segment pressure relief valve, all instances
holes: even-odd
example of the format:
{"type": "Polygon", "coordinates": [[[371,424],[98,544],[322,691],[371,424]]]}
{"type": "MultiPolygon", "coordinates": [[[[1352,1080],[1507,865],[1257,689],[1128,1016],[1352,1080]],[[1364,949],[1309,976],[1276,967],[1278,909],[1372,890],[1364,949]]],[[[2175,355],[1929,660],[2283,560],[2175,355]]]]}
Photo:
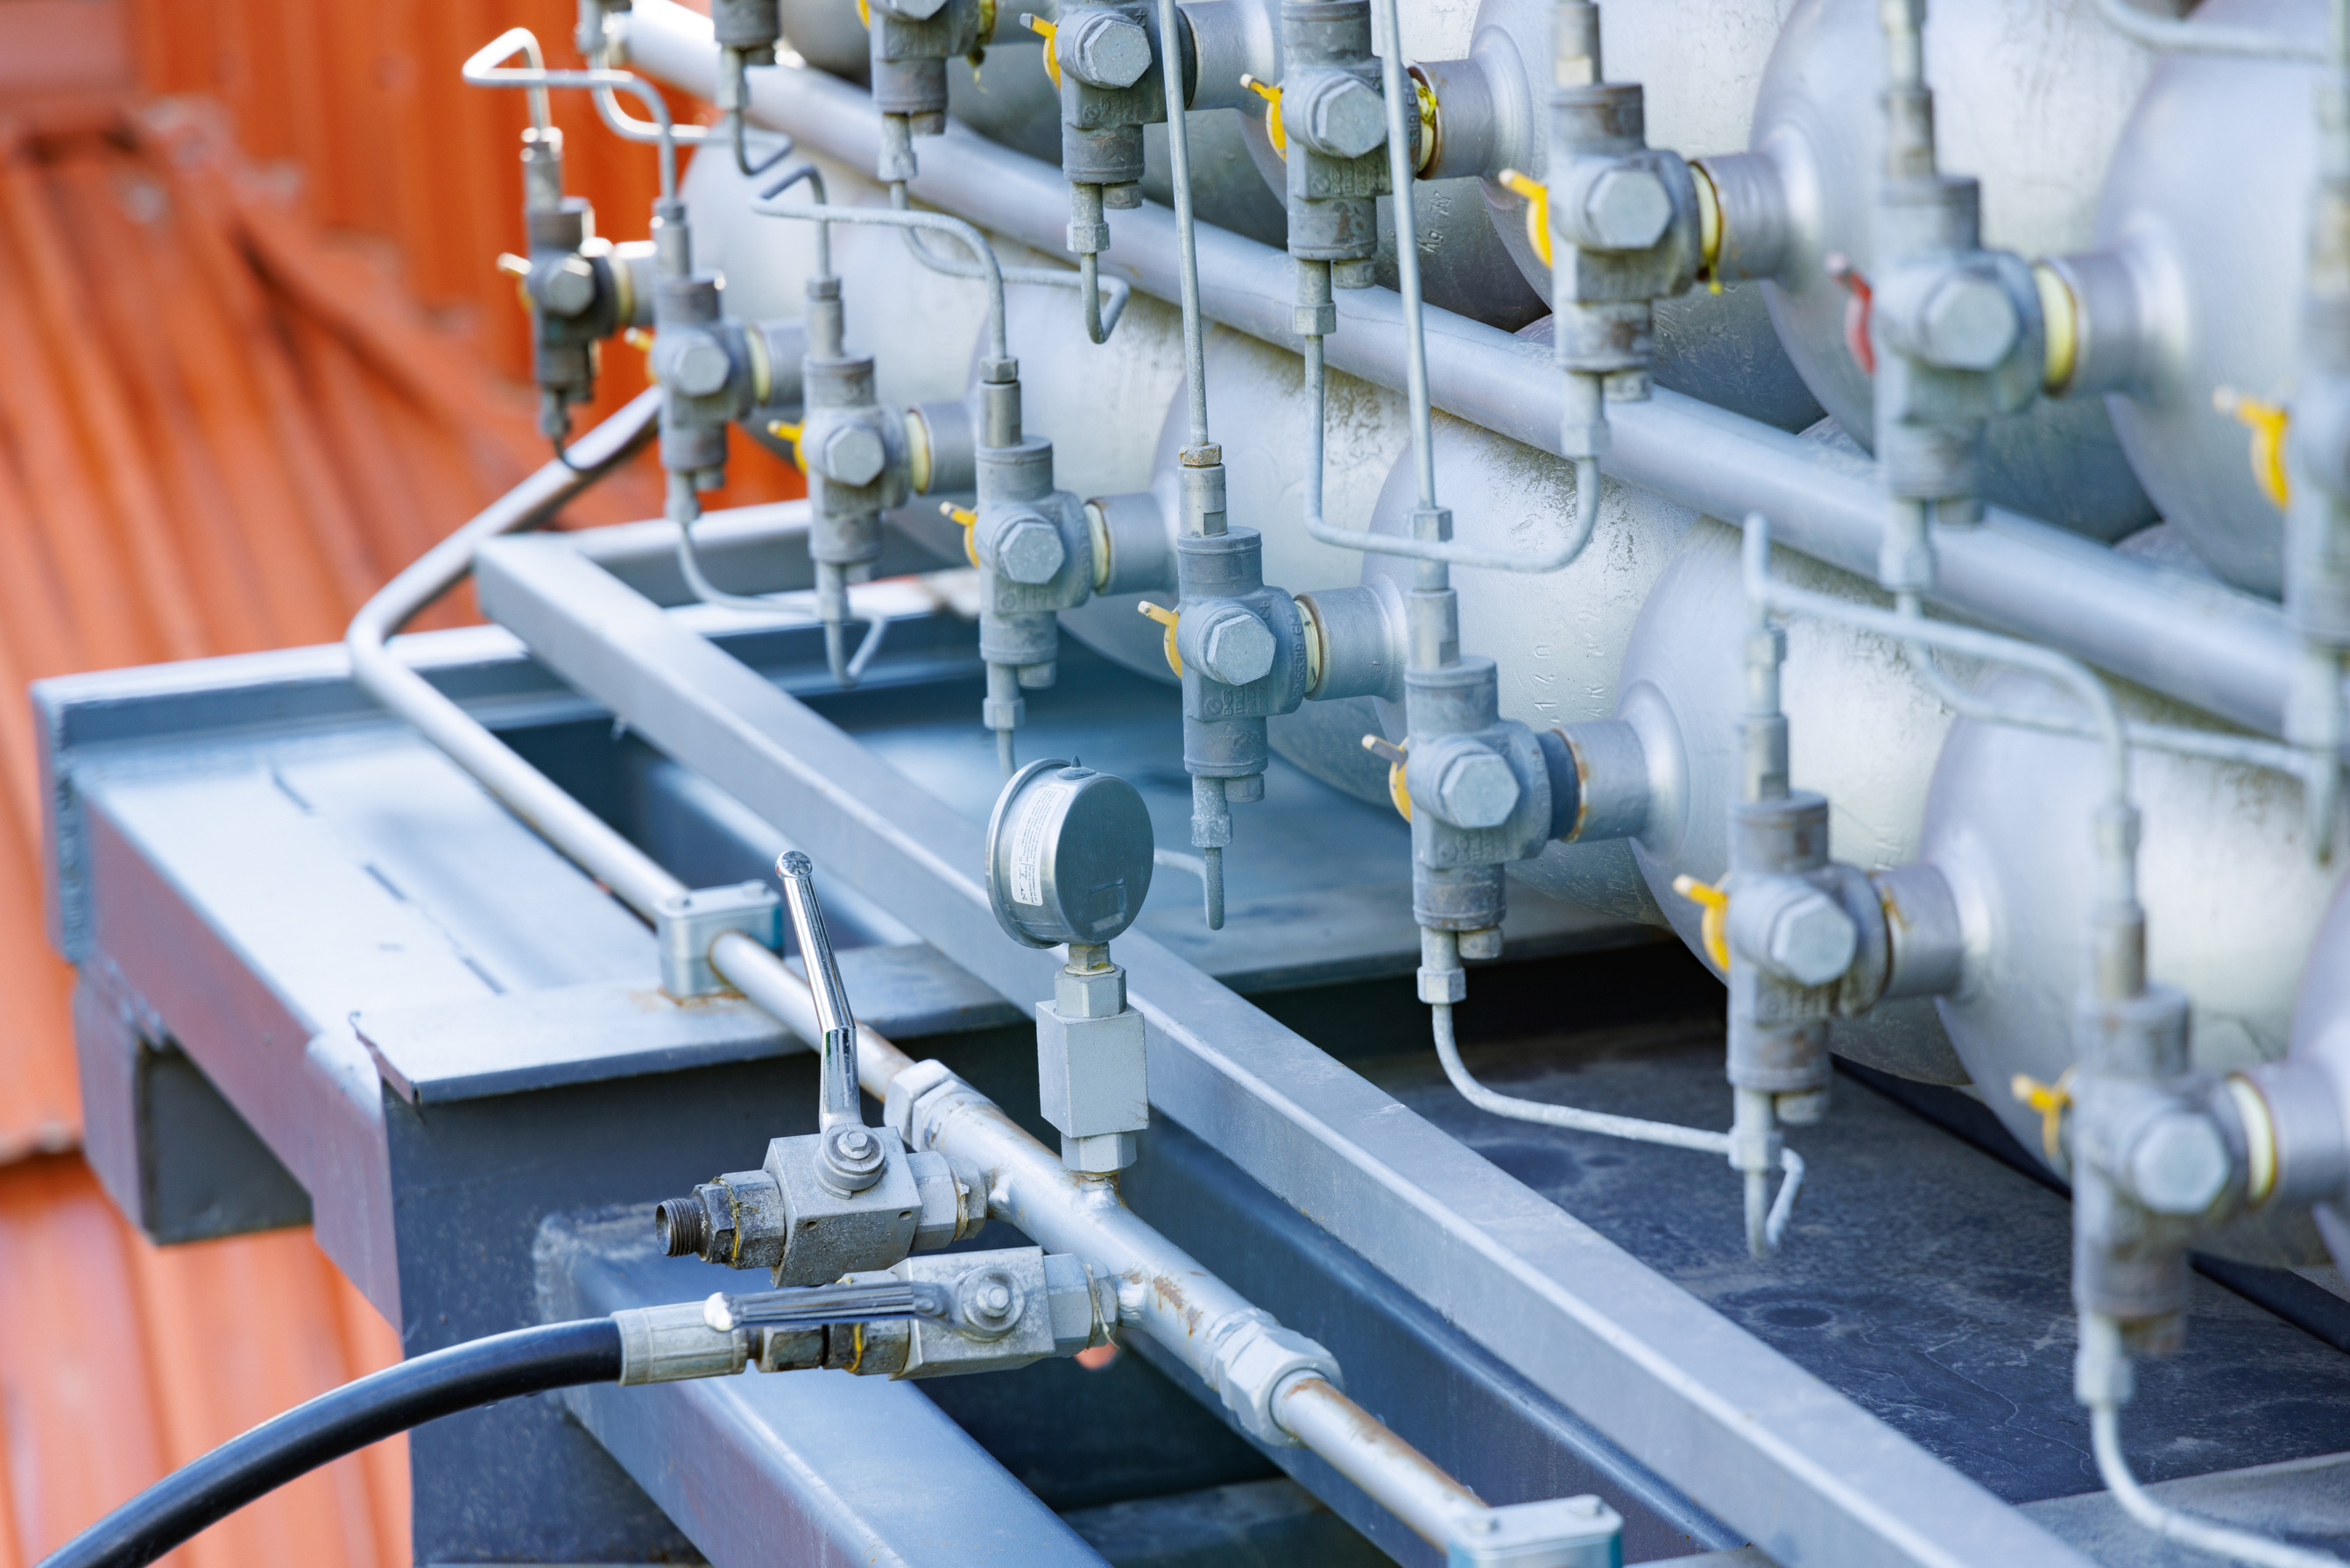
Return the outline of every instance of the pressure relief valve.
{"type": "Polygon", "coordinates": [[[1136,1137],[1149,1124],[1142,1017],[1127,1002],[1125,971],[1109,959],[1109,942],[1130,925],[1149,891],[1155,845],[1149,814],[1134,786],[1122,779],[1056,759],[1031,763],[1003,788],[991,818],[987,841],[987,883],[991,905],[1006,934],[1028,948],[1066,944],[1067,961],[1056,976],[1054,1000],[1036,1004],[1041,1114],[1060,1132],[1063,1164],[1082,1175],[1109,1176],[1137,1158],[1136,1137]]]}

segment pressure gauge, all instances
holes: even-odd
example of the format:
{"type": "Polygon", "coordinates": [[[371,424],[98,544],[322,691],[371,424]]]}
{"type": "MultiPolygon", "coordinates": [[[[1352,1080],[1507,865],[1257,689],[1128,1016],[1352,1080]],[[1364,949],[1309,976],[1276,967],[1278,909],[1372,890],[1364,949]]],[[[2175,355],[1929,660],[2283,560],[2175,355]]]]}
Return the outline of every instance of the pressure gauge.
{"type": "Polygon", "coordinates": [[[1153,874],[1154,838],[1149,817],[1139,793],[1127,781],[1063,759],[1030,763],[1007,783],[993,810],[987,838],[987,882],[992,906],[1004,930],[1023,945],[1105,944],[1127,929],[1140,909],[1153,874]]]}

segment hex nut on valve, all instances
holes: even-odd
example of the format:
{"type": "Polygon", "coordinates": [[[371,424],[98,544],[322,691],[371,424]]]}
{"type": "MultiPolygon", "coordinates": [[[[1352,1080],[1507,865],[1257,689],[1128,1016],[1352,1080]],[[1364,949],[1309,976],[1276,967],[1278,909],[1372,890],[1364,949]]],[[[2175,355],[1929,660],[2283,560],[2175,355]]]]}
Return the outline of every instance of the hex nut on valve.
{"type": "Polygon", "coordinates": [[[705,397],[723,389],[732,373],[732,362],[723,346],[709,333],[690,330],[680,334],[675,347],[667,356],[665,384],[675,392],[687,397],[705,397]]]}
{"type": "Polygon", "coordinates": [[[1229,607],[1209,612],[1209,621],[1199,635],[1199,662],[1204,675],[1227,686],[1245,686],[1263,678],[1271,670],[1277,649],[1271,630],[1255,616],[1238,607],[1229,607]]]}
{"type": "Polygon", "coordinates": [[[2183,1216],[2204,1213],[2220,1195],[2230,1179],[2231,1160],[2219,1129],[2205,1116],[2179,1111],[2157,1117],[2138,1137],[2130,1150],[2127,1166],[2130,1184],[2140,1202],[2157,1213],[2183,1216]]]}
{"type": "Polygon", "coordinates": [[[1307,86],[1295,115],[1298,130],[1312,148],[1329,156],[1349,159],[1366,156],[1382,143],[1385,136],[1385,110],[1382,97],[1357,77],[1336,73],[1318,76],[1307,86]]]}
{"type": "Polygon", "coordinates": [[[586,259],[574,254],[535,268],[529,277],[530,293],[540,308],[553,315],[568,317],[581,314],[594,304],[596,286],[594,270],[586,259]]]}
{"type": "Polygon", "coordinates": [[[1011,522],[997,534],[993,549],[996,569],[1012,581],[1028,585],[1042,585],[1051,581],[1066,562],[1066,550],[1058,530],[1042,517],[1028,514],[1011,522]]]}
{"type": "Polygon", "coordinates": [[[1852,963],[1857,950],[1858,936],[1850,917],[1835,900],[1815,889],[1788,901],[1776,913],[1768,930],[1766,961],[1800,985],[1823,986],[1841,977],[1852,963]]]}
{"type": "Polygon", "coordinates": [[[826,476],[839,484],[860,487],[871,483],[881,472],[888,458],[880,435],[861,421],[838,423],[824,437],[816,460],[826,476]]]}
{"type": "Polygon", "coordinates": [[[1662,237],[1672,216],[1672,202],[1662,182],[1652,170],[1636,167],[1608,169],[1594,180],[1586,194],[1583,212],[1586,232],[1596,248],[1613,251],[1641,251],[1653,246],[1662,237]]]}
{"type": "Polygon", "coordinates": [[[1062,49],[1062,67],[1088,86],[1107,90],[1125,89],[1139,80],[1151,66],[1151,47],[1145,29],[1125,16],[1095,13],[1086,15],[1070,27],[1062,49]]]}
{"type": "Polygon", "coordinates": [[[1019,1324],[1024,1304],[1024,1293],[1012,1272],[1002,1267],[972,1270],[962,1277],[956,1293],[957,1322],[962,1332],[977,1339],[999,1338],[1019,1324]]]}
{"type": "Polygon", "coordinates": [[[1433,807],[1445,821],[1461,828],[1479,829],[1497,826],[1506,821],[1518,804],[1522,786],[1506,759],[1485,747],[1464,748],[1444,764],[1439,777],[1433,807]]]}
{"type": "Polygon", "coordinates": [[[1985,371],[1998,367],[2014,348],[2022,330],[2014,302],[1997,280],[1975,272],[1957,272],[1942,280],[1930,293],[1919,313],[1919,329],[1925,354],[1933,363],[1949,369],[1985,371]]]}

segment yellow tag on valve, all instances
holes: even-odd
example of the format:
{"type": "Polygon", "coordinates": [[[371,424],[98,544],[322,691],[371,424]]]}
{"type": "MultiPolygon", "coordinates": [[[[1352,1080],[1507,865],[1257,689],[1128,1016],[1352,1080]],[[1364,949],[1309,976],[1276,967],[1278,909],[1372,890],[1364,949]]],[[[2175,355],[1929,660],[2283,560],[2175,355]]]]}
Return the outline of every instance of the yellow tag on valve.
{"type": "Polygon", "coordinates": [[[1725,975],[1731,966],[1726,934],[1726,923],[1729,902],[1729,895],[1717,886],[1701,882],[1689,875],[1676,877],[1673,885],[1673,891],[1701,907],[1700,935],[1706,954],[1725,975]]]}

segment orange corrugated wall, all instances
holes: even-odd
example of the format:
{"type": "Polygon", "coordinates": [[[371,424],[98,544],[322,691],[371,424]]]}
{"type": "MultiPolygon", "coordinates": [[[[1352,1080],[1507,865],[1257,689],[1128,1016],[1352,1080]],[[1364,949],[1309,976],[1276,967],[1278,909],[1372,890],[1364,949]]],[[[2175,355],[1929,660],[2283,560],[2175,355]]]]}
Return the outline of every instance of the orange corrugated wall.
{"type": "MultiPolygon", "coordinates": [[[[248,1425],[396,1356],[397,1338],[299,1231],[159,1251],[122,1222],[81,1162],[66,969],[47,946],[40,913],[40,805],[25,682],[56,673],[331,639],[371,588],[546,456],[534,428],[523,316],[491,259],[518,244],[520,97],[464,88],[457,62],[506,26],[534,26],[556,62],[569,62],[573,0],[0,0],[0,1568],[26,1568],[109,1507],[248,1425]]],[[[409,1561],[405,1446],[396,1441],[328,1468],[217,1525],[169,1561],[196,1568],[393,1568],[409,1561]]],[[[652,153],[605,136],[582,99],[557,95],[573,191],[594,199],[602,233],[639,236],[654,186],[652,153]]],[[[657,476],[640,465],[572,509],[571,523],[615,522],[657,510],[657,476]]],[[[741,441],[725,504],[797,493],[797,475],[741,441]]],[[[617,344],[606,353],[598,418],[642,386],[640,356],[617,344]]],[[[471,613],[456,601],[424,624],[448,624],[471,613]]]]}

